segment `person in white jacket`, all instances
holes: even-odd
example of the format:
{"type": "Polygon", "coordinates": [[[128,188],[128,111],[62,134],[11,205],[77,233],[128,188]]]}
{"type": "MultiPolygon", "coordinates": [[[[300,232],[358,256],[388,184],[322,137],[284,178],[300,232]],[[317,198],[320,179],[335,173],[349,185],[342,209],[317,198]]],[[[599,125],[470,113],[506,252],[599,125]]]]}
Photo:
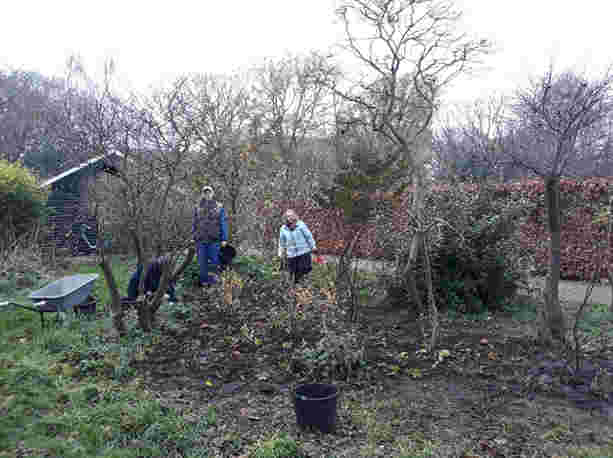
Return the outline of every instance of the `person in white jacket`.
{"type": "Polygon", "coordinates": [[[278,254],[282,261],[286,259],[287,270],[292,274],[295,283],[300,282],[312,269],[311,253],[316,249],[316,243],[308,227],[298,216],[294,210],[289,209],[285,213],[285,222],[280,229],[278,254]]]}

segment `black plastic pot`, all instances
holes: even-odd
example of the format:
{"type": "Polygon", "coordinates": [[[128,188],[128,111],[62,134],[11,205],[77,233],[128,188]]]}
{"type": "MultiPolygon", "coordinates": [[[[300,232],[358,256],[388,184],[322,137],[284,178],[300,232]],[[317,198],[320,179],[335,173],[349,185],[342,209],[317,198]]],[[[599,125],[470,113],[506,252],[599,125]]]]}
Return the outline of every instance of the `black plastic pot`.
{"type": "Polygon", "coordinates": [[[313,427],[318,429],[325,433],[329,433],[334,431],[336,423],[337,411],[338,390],[336,386],[328,384],[305,384],[297,386],[294,395],[294,402],[297,424],[302,427],[313,427]]]}

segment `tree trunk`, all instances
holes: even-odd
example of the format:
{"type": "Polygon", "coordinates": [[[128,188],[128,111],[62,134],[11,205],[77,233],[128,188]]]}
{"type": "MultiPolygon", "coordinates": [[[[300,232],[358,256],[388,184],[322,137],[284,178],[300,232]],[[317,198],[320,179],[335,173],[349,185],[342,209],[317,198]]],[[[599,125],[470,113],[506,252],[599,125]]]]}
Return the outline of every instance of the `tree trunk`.
{"type": "Polygon", "coordinates": [[[187,253],[183,262],[180,267],[176,270],[172,277],[171,282],[175,282],[180,277],[187,267],[191,264],[195,254],[195,249],[192,245],[188,250],[188,253],[187,253]]]}
{"type": "MultiPolygon", "coordinates": [[[[425,247],[425,233],[418,227],[412,239],[407,263],[404,268],[402,278],[406,280],[406,284],[412,297],[414,305],[418,308],[419,312],[423,312],[425,309],[418,290],[416,277],[413,268],[417,261],[420,247],[425,247]]],[[[420,225],[423,215],[423,210],[425,198],[424,170],[416,170],[415,177],[412,206],[411,211],[420,225]]]]}
{"type": "Polygon", "coordinates": [[[426,233],[423,238],[423,247],[425,266],[425,271],[428,294],[428,301],[430,310],[431,332],[431,337],[428,350],[431,354],[436,346],[438,339],[440,329],[438,311],[434,294],[432,274],[431,263],[429,251],[429,241],[426,233]]]}
{"type": "Polygon", "coordinates": [[[339,259],[339,262],[337,270],[336,291],[338,303],[349,310],[350,314],[350,320],[353,321],[357,320],[358,312],[358,304],[355,303],[354,284],[354,279],[352,278],[351,265],[353,257],[353,250],[363,231],[359,230],[353,236],[350,242],[339,259]]]}
{"type": "Polygon", "coordinates": [[[417,231],[412,239],[407,263],[404,268],[402,277],[405,282],[410,294],[419,313],[423,312],[425,310],[423,302],[417,288],[417,281],[415,272],[413,268],[416,264],[419,253],[419,248],[424,245],[424,233],[417,231]]]}
{"type": "Polygon", "coordinates": [[[172,274],[173,262],[169,259],[161,264],[162,272],[158,289],[153,295],[153,298],[150,305],[150,308],[152,312],[152,323],[154,326],[154,323],[157,311],[161,305],[164,296],[167,292],[169,284],[173,275],[172,274]]]}
{"type": "Polygon", "coordinates": [[[550,176],[545,179],[545,198],[548,217],[548,227],[550,234],[550,270],[547,282],[545,297],[545,304],[544,325],[549,329],[541,331],[546,331],[543,335],[546,340],[549,335],[563,341],[565,334],[565,319],[560,305],[559,296],[560,267],[561,263],[561,222],[560,191],[559,187],[560,181],[559,177],[555,176],[550,176]]]}
{"type": "Polygon", "coordinates": [[[142,266],[142,269],[138,284],[137,291],[137,299],[142,295],[144,288],[144,281],[146,269],[145,260],[145,250],[142,241],[141,237],[139,235],[141,232],[137,229],[129,229],[129,233],[133,240],[135,251],[136,249],[137,261],[137,270],[138,266],[142,266]]]}
{"type": "Polygon", "coordinates": [[[105,280],[111,296],[111,309],[113,326],[120,336],[125,335],[126,331],[123,319],[124,313],[118,288],[113,275],[112,270],[107,257],[102,253],[100,257],[99,265],[102,269],[105,280]]]}

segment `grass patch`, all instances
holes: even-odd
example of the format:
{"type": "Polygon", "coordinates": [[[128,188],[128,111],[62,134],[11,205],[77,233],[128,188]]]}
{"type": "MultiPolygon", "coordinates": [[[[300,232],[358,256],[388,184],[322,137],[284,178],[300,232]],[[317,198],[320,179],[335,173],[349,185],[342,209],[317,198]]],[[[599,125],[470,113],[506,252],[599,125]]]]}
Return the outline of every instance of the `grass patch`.
{"type": "MultiPolygon", "coordinates": [[[[207,446],[202,441],[215,415],[188,421],[182,413],[165,407],[145,390],[130,363],[145,354],[160,337],[155,333],[145,335],[129,322],[130,333],[119,342],[109,341],[110,317],[101,317],[93,321],[72,319],[62,326],[49,325],[45,330],[41,330],[39,315],[30,311],[12,308],[2,312],[0,323],[0,456],[55,456],[65,458],[89,456],[121,458],[153,456],[209,457],[207,446]]],[[[75,273],[97,273],[101,276],[96,282],[94,293],[99,303],[106,304],[111,301],[99,266],[79,265],[63,275],[75,273]]],[[[132,271],[131,264],[118,256],[112,258],[111,265],[120,289],[125,291],[132,271]]],[[[27,297],[30,290],[12,290],[11,301],[27,304],[31,302],[27,297]]]]}
{"type": "Polygon", "coordinates": [[[16,282],[14,278],[9,277],[9,278],[4,279],[0,279],[0,295],[5,296],[9,296],[13,294],[15,294],[17,288],[16,287],[16,282]]]}
{"type": "Polygon", "coordinates": [[[36,456],[56,456],[66,458],[89,456],[111,457],[172,456],[199,457],[209,456],[207,450],[202,442],[206,429],[216,421],[213,414],[190,422],[179,412],[165,407],[145,390],[140,379],[125,371],[139,351],[144,351],[156,336],[142,336],[135,332],[120,343],[113,344],[105,341],[105,327],[109,326],[108,320],[93,322],[74,321],[70,327],[51,328],[44,331],[25,320],[19,328],[1,334],[0,343],[0,452],[17,453],[16,443],[36,456]]]}
{"type": "Polygon", "coordinates": [[[296,442],[285,434],[276,434],[266,440],[257,441],[254,450],[249,454],[249,458],[299,458],[304,456],[296,442]]]}
{"type": "MultiPolygon", "coordinates": [[[[135,259],[126,260],[125,256],[117,255],[111,256],[111,268],[121,295],[127,294],[127,289],[130,278],[135,269],[135,259]]],[[[111,300],[109,291],[106,285],[102,270],[99,265],[79,265],[72,268],[74,274],[99,274],[100,276],[96,282],[93,290],[93,294],[99,304],[109,304],[111,300]]]]}
{"type": "Polygon", "coordinates": [[[595,304],[583,311],[581,319],[578,324],[579,329],[595,337],[606,336],[613,337],[613,314],[608,311],[608,306],[603,304],[595,304]]]}
{"type": "Polygon", "coordinates": [[[584,447],[572,448],[567,451],[568,455],[566,456],[569,458],[600,458],[613,457],[613,443],[605,447],[584,447]]]}
{"type": "Polygon", "coordinates": [[[359,455],[364,457],[379,456],[383,453],[387,453],[391,456],[406,458],[419,458],[445,456],[439,453],[439,444],[426,438],[422,433],[417,432],[406,435],[398,435],[398,428],[405,420],[406,416],[411,414],[404,401],[397,399],[388,399],[371,402],[367,404],[351,401],[347,403],[348,413],[352,423],[362,432],[367,440],[365,445],[360,448],[359,455]]]}

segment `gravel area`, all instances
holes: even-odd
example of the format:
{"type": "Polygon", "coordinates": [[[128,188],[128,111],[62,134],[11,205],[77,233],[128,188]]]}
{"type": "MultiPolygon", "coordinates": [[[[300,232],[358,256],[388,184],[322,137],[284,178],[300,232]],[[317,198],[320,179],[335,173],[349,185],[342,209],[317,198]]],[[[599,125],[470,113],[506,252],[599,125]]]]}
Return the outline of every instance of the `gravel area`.
{"type": "MultiPolygon", "coordinates": [[[[589,285],[587,282],[575,281],[566,281],[564,280],[560,282],[559,293],[560,299],[570,302],[583,302],[589,285]]],[[[588,302],[590,304],[610,304],[611,300],[611,287],[605,282],[595,285],[589,297],[588,302]]],[[[538,277],[534,279],[534,283],[542,287],[545,285],[545,277],[538,277]]]]}

